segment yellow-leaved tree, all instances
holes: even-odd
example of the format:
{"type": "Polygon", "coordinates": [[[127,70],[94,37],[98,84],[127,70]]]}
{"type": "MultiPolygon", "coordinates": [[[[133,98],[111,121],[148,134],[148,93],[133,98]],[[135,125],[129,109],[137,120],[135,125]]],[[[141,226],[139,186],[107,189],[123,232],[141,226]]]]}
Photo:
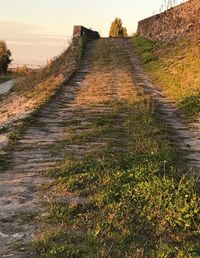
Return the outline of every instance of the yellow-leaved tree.
{"type": "Polygon", "coordinates": [[[123,28],[122,21],[121,19],[117,17],[112,23],[110,28],[109,37],[127,37],[128,35],[127,30],[124,26],[123,28]]]}

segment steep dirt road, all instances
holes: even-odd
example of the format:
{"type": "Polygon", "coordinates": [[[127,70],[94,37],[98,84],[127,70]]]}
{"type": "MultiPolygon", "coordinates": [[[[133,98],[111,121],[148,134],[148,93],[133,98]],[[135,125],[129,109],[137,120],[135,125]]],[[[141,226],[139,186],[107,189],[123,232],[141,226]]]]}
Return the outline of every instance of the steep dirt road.
{"type": "MultiPolygon", "coordinates": [[[[200,168],[200,159],[199,155],[200,147],[200,135],[195,128],[187,125],[183,118],[179,115],[173,102],[165,97],[160,91],[155,88],[143,70],[128,41],[121,39],[103,39],[89,43],[81,66],[79,70],[62,88],[57,94],[36,116],[33,122],[27,129],[18,143],[10,153],[7,159],[8,164],[6,169],[2,169],[0,179],[0,257],[30,257],[31,254],[27,254],[16,250],[16,245],[32,239],[37,228],[32,222],[31,216],[43,211],[40,204],[38,187],[50,180],[41,176],[41,172],[56,166],[59,161],[63,159],[63,153],[51,152],[51,147],[66,138],[68,133],[65,129],[70,127],[72,120],[76,118],[81,121],[82,126],[76,130],[84,132],[88,130],[88,122],[86,116],[87,113],[103,116],[109,109],[106,105],[101,103],[111,100],[128,98],[132,94],[142,91],[150,95],[158,102],[161,115],[161,119],[171,127],[173,132],[171,136],[180,146],[185,152],[185,158],[189,167],[200,168]],[[117,67],[102,62],[102,70],[97,70],[95,66],[95,62],[101,62],[100,56],[98,60],[91,60],[91,52],[97,50],[100,44],[105,46],[105,48],[114,48],[121,56],[124,63],[116,63],[117,67]]],[[[85,146],[75,143],[68,146],[68,151],[80,157],[90,150],[96,145],[105,145],[108,139],[99,139],[99,142],[95,142],[85,146]]],[[[108,59],[116,58],[111,53],[108,59]]],[[[115,151],[127,151],[122,148],[115,151]]]]}

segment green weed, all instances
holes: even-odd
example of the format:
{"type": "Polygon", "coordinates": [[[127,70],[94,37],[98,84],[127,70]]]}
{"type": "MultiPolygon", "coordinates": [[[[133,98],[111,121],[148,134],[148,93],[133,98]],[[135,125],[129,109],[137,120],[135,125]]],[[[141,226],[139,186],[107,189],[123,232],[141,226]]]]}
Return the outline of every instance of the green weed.
{"type": "Polygon", "coordinates": [[[181,108],[186,112],[187,112],[188,115],[192,116],[196,116],[200,114],[200,92],[199,91],[195,93],[197,94],[195,94],[190,96],[186,96],[180,103],[181,108]]]}

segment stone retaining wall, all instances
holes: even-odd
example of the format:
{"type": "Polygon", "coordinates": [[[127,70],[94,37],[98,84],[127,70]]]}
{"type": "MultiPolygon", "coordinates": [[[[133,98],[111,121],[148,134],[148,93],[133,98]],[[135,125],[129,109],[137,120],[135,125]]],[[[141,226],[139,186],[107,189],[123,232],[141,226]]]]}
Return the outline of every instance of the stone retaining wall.
{"type": "Polygon", "coordinates": [[[154,41],[170,41],[188,37],[200,36],[200,0],[190,0],[185,3],[159,14],[148,18],[138,22],[138,27],[137,34],[143,37],[148,38],[154,41]]]}

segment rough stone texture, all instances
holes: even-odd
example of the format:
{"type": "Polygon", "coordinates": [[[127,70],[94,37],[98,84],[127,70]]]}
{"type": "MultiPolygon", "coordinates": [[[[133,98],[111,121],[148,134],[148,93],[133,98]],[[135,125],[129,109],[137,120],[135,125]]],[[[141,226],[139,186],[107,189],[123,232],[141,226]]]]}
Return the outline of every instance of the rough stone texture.
{"type": "Polygon", "coordinates": [[[96,39],[100,38],[100,36],[98,32],[96,31],[94,31],[90,29],[88,29],[82,26],[74,26],[73,37],[78,37],[85,36],[89,39],[96,39]]]}
{"type": "Polygon", "coordinates": [[[198,36],[200,32],[200,0],[191,0],[171,9],[157,15],[155,15],[146,19],[139,21],[138,26],[137,34],[143,37],[148,38],[154,41],[170,41],[193,36],[198,36]]]}

